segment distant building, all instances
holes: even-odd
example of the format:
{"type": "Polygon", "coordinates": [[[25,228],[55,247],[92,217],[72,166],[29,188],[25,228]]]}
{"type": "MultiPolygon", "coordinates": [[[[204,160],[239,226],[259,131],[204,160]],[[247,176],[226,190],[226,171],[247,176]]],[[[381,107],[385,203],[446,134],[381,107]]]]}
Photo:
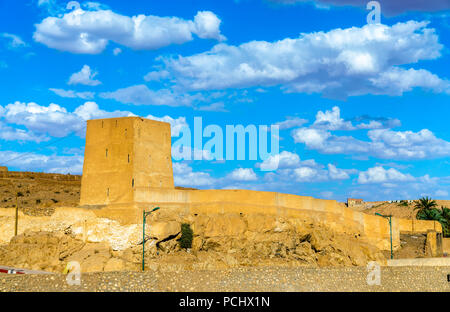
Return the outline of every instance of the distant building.
{"type": "Polygon", "coordinates": [[[358,206],[362,206],[364,203],[363,199],[359,199],[349,198],[347,200],[347,206],[350,207],[358,206]]]}
{"type": "Polygon", "coordinates": [[[0,166],[0,172],[8,172],[8,167],[4,166],[0,166]]]}

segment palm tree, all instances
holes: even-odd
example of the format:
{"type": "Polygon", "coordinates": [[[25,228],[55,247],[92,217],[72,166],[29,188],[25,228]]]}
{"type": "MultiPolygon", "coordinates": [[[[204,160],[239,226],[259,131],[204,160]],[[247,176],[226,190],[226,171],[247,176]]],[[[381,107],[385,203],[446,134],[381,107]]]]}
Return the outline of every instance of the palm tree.
{"type": "Polygon", "coordinates": [[[425,211],[430,210],[436,207],[437,205],[437,203],[433,200],[427,196],[428,197],[423,197],[416,201],[415,202],[415,206],[414,210],[418,210],[418,213],[416,214],[420,214],[424,212],[425,211]]]}

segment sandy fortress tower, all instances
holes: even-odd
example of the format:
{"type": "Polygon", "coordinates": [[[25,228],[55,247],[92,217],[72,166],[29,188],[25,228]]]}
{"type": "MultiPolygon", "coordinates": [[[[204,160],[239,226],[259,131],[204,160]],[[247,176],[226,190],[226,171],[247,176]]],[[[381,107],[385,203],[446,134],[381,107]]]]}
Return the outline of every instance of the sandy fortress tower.
{"type": "MultiPolygon", "coordinates": [[[[335,231],[356,236],[361,235],[380,248],[388,250],[390,246],[390,226],[385,218],[367,214],[345,207],[335,201],[275,192],[267,192],[244,190],[200,190],[178,189],[174,187],[171,151],[171,135],[170,124],[137,117],[124,117],[107,119],[89,120],[87,124],[86,145],[82,181],[80,207],[94,210],[96,215],[116,220],[124,224],[142,224],[142,210],[157,206],[161,207],[155,218],[174,218],[195,217],[207,214],[225,216],[222,220],[230,225],[223,228],[235,231],[240,235],[245,235],[239,231],[243,228],[242,215],[247,217],[249,227],[261,228],[264,224],[260,221],[268,217],[277,222],[288,219],[311,224],[325,224],[335,231]]],[[[442,232],[440,224],[435,221],[411,220],[392,218],[392,237],[394,248],[400,246],[400,233],[426,233],[430,230],[442,232]]]]}
{"type": "Polygon", "coordinates": [[[126,117],[109,119],[89,120],[87,124],[86,143],[83,171],[80,206],[101,206],[113,204],[133,204],[136,200],[136,195],[138,191],[150,192],[152,188],[174,188],[171,152],[171,137],[170,124],[137,117],[126,117]]]}

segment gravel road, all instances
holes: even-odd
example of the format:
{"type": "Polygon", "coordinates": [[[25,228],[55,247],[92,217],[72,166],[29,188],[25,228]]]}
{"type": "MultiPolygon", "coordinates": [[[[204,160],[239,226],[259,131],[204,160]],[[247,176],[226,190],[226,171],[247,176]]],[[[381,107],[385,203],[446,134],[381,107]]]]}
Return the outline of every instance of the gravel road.
{"type": "Polygon", "coordinates": [[[192,292],[201,291],[224,292],[233,291],[266,292],[279,291],[284,292],[313,291],[441,291],[450,292],[450,284],[447,280],[447,276],[450,272],[450,267],[381,267],[381,285],[368,286],[367,281],[367,269],[363,267],[333,268],[291,268],[267,267],[265,268],[243,268],[215,271],[195,271],[165,272],[151,271],[143,273],[135,272],[119,272],[82,274],[80,286],[71,286],[66,283],[66,276],[60,274],[44,275],[0,275],[0,292],[49,292],[72,291],[114,292],[118,291],[127,292],[131,291],[166,292],[192,292]]]}

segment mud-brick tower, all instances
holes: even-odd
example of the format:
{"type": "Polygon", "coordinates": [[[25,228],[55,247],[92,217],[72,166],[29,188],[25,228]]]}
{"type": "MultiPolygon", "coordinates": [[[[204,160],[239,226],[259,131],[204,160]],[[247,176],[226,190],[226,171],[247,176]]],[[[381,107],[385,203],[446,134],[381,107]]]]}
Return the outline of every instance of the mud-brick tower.
{"type": "Polygon", "coordinates": [[[137,117],[118,118],[90,120],[87,123],[85,153],[82,180],[80,206],[99,206],[115,204],[124,204],[135,203],[137,189],[151,191],[152,188],[174,188],[173,173],[171,155],[171,133],[170,124],[137,117]]]}

